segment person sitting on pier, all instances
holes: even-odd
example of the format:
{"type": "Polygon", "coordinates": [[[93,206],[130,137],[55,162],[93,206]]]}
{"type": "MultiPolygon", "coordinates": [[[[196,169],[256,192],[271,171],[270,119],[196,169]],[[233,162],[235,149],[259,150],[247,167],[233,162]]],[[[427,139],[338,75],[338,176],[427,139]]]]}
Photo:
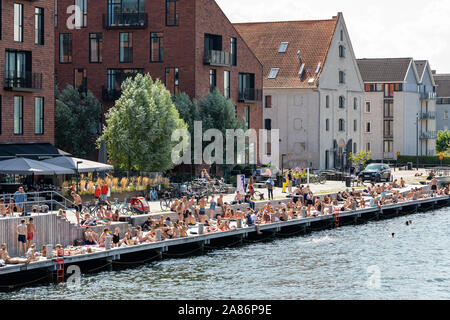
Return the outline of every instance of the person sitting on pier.
{"type": "Polygon", "coordinates": [[[185,222],[187,223],[187,225],[191,226],[195,226],[196,224],[196,220],[192,213],[192,212],[189,211],[188,214],[188,216],[185,222]]]}
{"type": "Polygon", "coordinates": [[[7,264],[27,264],[31,262],[31,260],[29,259],[15,258],[11,258],[8,254],[6,243],[2,243],[0,253],[0,258],[7,264]]]}
{"type": "Polygon", "coordinates": [[[404,180],[402,176],[400,179],[400,188],[405,188],[406,186],[405,180],[404,180]]]}
{"type": "Polygon", "coordinates": [[[30,261],[31,262],[39,261],[39,254],[35,252],[35,245],[33,242],[29,248],[26,255],[27,257],[30,261]]]}
{"type": "Polygon", "coordinates": [[[98,243],[99,247],[105,247],[106,236],[110,233],[108,228],[104,228],[102,233],[98,239],[98,243]]]}
{"type": "Polygon", "coordinates": [[[120,241],[120,228],[118,227],[116,227],[112,236],[112,242],[113,246],[118,246],[118,245],[120,241]]]}
{"type": "Polygon", "coordinates": [[[84,232],[85,241],[85,245],[94,245],[98,244],[98,235],[89,227],[87,227],[85,233],[84,232]]]}
{"type": "Polygon", "coordinates": [[[0,215],[4,217],[7,215],[7,208],[5,204],[5,200],[4,198],[0,198],[0,215]]]}
{"type": "Polygon", "coordinates": [[[364,198],[361,198],[360,202],[359,203],[359,207],[360,209],[364,209],[366,208],[366,204],[364,198]]]}
{"type": "Polygon", "coordinates": [[[239,190],[235,192],[237,193],[236,194],[234,200],[231,204],[233,205],[238,204],[242,204],[243,200],[243,196],[240,192],[239,190]]]}
{"type": "Polygon", "coordinates": [[[256,202],[252,201],[252,197],[249,191],[245,196],[244,201],[244,202],[249,204],[252,210],[255,210],[255,203],[256,202]]]}
{"type": "Polygon", "coordinates": [[[145,222],[141,225],[143,231],[150,231],[153,224],[153,221],[150,215],[145,222]]]}

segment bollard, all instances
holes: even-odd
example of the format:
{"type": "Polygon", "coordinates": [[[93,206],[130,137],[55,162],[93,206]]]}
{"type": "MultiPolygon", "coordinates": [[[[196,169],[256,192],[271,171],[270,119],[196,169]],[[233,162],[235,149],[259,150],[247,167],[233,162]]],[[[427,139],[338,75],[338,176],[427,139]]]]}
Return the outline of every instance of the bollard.
{"type": "Polygon", "coordinates": [[[112,238],[110,234],[108,233],[105,238],[105,248],[106,250],[110,250],[111,248],[111,238],[112,238]]]}
{"type": "Polygon", "coordinates": [[[159,229],[158,228],[155,232],[156,240],[157,242],[161,241],[161,230],[159,229]]]}
{"type": "Polygon", "coordinates": [[[204,225],[200,223],[198,226],[198,235],[204,234],[203,233],[204,229],[204,225]]]}
{"type": "Polygon", "coordinates": [[[52,244],[47,244],[46,247],[46,258],[48,259],[52,259],[53,257],[53,252],[52,254],[53,248],[52,244]]]}
{"type": "Polygon", "coordinates": [[[236,223],[237,228],[242,228],[242,219],[238,219],[237,218],[236,223]]]}

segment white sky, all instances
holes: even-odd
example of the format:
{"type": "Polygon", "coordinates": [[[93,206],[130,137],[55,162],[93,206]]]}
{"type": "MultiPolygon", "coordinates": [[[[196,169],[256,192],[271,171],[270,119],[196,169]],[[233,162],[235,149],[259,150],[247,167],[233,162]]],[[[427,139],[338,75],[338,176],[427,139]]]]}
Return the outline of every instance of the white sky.
{"type": "Polygon", "coordinates": [[[381,0],[372,1],[364,0],[317,0],[313,1],[291,0],[215,0],[232,22],[243,22],[328,19],[340,12],[343,13],[355,53],[357,58],[400,57],[412,57],[418,60],[429,60],[431,67],[439,73],[450,73],[450,0],[381,0]]]}

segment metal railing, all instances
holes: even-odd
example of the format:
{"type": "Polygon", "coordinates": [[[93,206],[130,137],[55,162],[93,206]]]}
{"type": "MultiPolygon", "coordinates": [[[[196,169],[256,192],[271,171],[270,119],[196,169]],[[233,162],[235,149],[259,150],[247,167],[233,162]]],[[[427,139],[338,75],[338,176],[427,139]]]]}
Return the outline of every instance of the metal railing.
{"type": "Polygon", "coordinates": [[[418,114],[420,115],[419,116],[421,120],[427,120],[436,119],[436,112],[422,112],[418,114]]]}
{"type": "MultiPolygon", "coordinates": [[[[68,210],[75,206],[74,202],[66,198],[59,193],[55,191],[42,191],[40,192],[31,192],[25,193],[27,197],[27,200],[23,202],[24,212],[25,214],[30,215],[32,212],[33,208],[36,208],[37,210],[36,214],[48,213],[44,210],[45,206],[48,210],[48,212],[57,210],[61,209],[68,210]]],[[[14,194],[0,194],[0,199],[5,199],[5,206],[9,206],[11,197],[14,200],[14,194]]],[[[8,214],[9,217],[13,217],[16,212],[8,214]]]]}
{"type": "Polygon", "coordinates": [[[239,101],[247,102],[258,101],[262,101],[262,91],[261,89],[247,88],[246,89],[240,90],[239,91],[239,101]]]}
{"type": "Polygon", "coordinates": [[[437,94],[434,92],[421,92],[420,95],[420,100],[433,100],[437,99],[437,94]]]}
{"type": "Polygon", "coordinates": [[[436,102],[438,104],[450,104],[450,98],[438,98],[436,102]]]}
{"type": "Polygon", "coordinates": [[[426,132],[421,132],[420,137],[420,139],[425,140],[429,140],[436,139],[437,135],[437,132],[435,131],[424,131],[426,132]]]}
{"type": "Polygon", "coordinates": [[[5,74],[5,79],[4,88],[8,90],[20,91],[24,89],[27,90],[42,90],[42,73],[23,72],[11,71],[7,71],[5,74]]]}
{"type": "Polygon", "coordinates": [[[214,50],[210,50],[207,52],[205,52],[203,62],[204,60],[204,64],[206,64],[214,66],[231,66],[232,61],[232,57],[231,53],[222,51],[214,50]]]}
{"type": "Polygon", "coordinates": [[[114,29],[127,28],[136,29],[147,28],[148,24],[148,14],[144,12],[138,12],[134,13],[121,13],[103,14],[103,25],[105,29],[114,29]]]}

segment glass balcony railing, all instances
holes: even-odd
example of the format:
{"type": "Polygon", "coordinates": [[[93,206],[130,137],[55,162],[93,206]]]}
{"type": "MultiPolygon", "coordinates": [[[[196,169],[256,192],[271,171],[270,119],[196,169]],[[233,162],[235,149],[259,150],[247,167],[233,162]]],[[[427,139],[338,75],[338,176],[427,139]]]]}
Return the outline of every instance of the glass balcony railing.
{"type": "Polygon", "coordinates": [[[419,116],[421,120],[432,120],[436,119],[436,112],[422,112],[418,114],[420,115],[419,116]]]}
{"type": "Polygon", "coordinates": [[[232,57],[231,53],[222,51],[212,50],[207,51],[209,52],[205,52],[203,61],[205,62],[203,63],[209,65],[214,66],[231,66],[232,61],[232,57]]]}
{"type": "Polygon", "coordinates": [[[119,13],[103,14],[103,25],[105,29],[142,29],[147,28],[148,24],[148,14],[144,12],[126,13],[119,13]]]}
{"type": "Polygon", "coordinates": [[[420,100],[436,100],[437,98],[437,94],[434,92],[421,92],[420,95],[420,100]]]}
{"type": "Polygon", "coordinates": [[[262,101],[262,91],[261,89],[247,88],[246,89],[240,90],[239,91],[239,101],[242,102],[251,102],[262,101]]]}

